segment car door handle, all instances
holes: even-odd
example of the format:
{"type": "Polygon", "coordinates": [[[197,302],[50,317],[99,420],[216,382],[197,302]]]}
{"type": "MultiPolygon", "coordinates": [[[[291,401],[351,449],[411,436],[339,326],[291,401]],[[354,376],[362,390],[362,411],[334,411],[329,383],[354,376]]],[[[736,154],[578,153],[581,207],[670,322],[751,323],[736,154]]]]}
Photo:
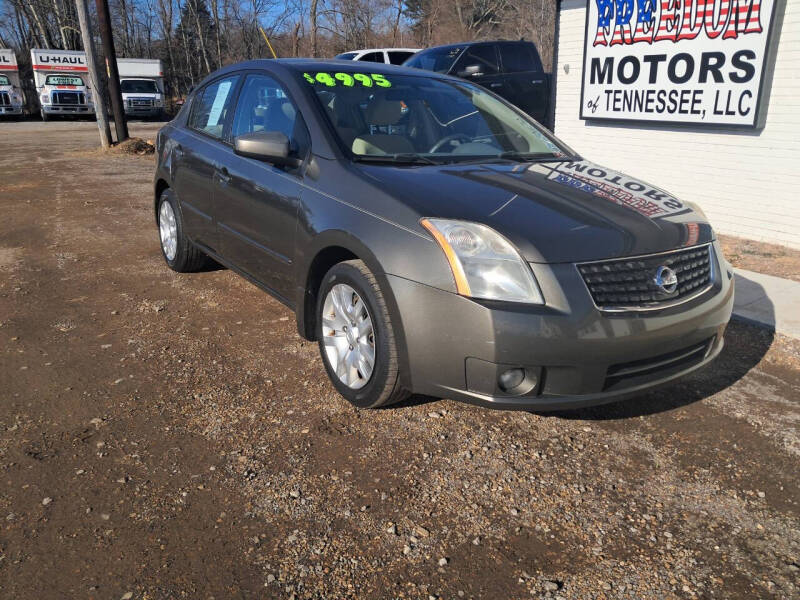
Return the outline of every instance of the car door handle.
{"type": "Polygon", "coordinates": [[[503,86],[504,85],[500,82],[493,82],[495,83],[491,83],[490,86],[492,88],[498,88],[503,86]]]}
{"type": "Polygon", "coordinates": [[[543,83],[544,80],[542,79],[535,79],[530,82],[534,84],[539,84],[543,83]]]}
{"type": "Polygon", "coordinates": [[[230,182],[231,178],[229,171],[226,167],[218,168],[216,172],[217,176],[221,182],[226,184],[230,182]]]}

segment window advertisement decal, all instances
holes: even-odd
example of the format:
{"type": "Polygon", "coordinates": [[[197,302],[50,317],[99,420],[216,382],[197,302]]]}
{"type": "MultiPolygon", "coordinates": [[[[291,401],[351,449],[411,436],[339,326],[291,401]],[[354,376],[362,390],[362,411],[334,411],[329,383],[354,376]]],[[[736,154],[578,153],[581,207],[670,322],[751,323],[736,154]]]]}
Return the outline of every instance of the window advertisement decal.
{"type": "Polygon", "coordinates": [[[342,85],[346,87],[353,87],[356,85],[367,87],[373,87],[373,84],[379,87],[391,87],[392,83],[380,74],[351,73],[339,72],[333,73],[319,72],[314,75],[307,73],[302,73],[307,82],[311,84],[319,84],[330,87],[334,87],[338,85],[342,85]]]}
{"type": "Polygon", "coordinates": [[[775,17],[780,0],[588,0],[584,51],[580,118],[758,127],[763,125],[765,106],[761,106],[762,88],[770,57],[775,17]]]}
{"type": "Polygon", "coordinates": [[[219,86],[207,120],[206,128],[212,127],[219,124],[220,117],[231,87],[232,81],[223,81],[219,86]]]}

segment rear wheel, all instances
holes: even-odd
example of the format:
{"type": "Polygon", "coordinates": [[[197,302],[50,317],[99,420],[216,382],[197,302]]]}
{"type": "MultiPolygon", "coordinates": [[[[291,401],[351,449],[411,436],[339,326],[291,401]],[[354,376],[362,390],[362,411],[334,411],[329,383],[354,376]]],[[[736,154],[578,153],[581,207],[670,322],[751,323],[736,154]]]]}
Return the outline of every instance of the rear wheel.
{"type": "Polygon", "coordinates": [[[158,219],[159,235],[162,254],[168,266],[176,272],[190,272],[197,271],[207,263],[207,257],[185,236],[179,210],[172,190],[166,189],[161,195],[158,208],[158,219]]]}
{"type": "Polygon", "coordinates": [[[374,408],[400,401],[408,395],[400,385],[396,345],[393,327],[382,292],[374,276],[361,260],[352,260],[340,263],[331,268],[324,277],[317,302],[317,337],[325,368],[336,390],[354,405],[363,408],[374,408]]]}

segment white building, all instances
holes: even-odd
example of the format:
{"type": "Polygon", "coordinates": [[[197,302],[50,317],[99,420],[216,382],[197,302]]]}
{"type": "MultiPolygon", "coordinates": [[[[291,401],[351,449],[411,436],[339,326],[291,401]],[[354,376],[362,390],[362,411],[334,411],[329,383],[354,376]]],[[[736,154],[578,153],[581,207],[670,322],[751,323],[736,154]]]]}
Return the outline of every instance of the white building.
{"type": "Polygon", "coordinates": [[[701,205],[718,232],[800,248],[800,11],[799,0],[688,0],[669,13],[671,3],[645,0],[562,0],[558,25],[556,82],[555,133],[576,151],[599,164],[637,176],[683,199],[701,205]],[[697,5],[705,7],[708,14],[697,13],[697,5]]]}

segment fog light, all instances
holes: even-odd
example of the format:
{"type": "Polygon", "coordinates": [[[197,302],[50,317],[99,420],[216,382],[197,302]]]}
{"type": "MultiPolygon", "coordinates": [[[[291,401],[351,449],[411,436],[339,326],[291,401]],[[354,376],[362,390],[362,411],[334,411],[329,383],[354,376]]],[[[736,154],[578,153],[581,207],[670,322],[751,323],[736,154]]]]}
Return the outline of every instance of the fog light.
{"type": "Polygon", "coordinates": [[[501,373],[498,379],[498,384],[501,390],[507,393],[510,392],[522,384],[525,378],[525,370],[521,368],[512,368],[501,373]]]}

